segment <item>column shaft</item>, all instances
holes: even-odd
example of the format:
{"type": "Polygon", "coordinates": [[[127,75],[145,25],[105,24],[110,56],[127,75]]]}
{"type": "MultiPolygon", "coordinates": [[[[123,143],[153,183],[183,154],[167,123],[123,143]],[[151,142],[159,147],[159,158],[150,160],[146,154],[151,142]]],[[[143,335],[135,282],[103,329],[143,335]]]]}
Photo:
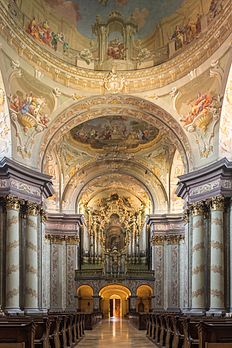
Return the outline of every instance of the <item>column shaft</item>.
{"type": "Polygon", "coordinates": [[[202,203],[197,203],[193,205],[192,210],[193,217],[192,218],[193,223],[192,228],[192,311],[197,311],[201,312],[205,310],[205,262],[204,223],[204,208],[202,203]]]}
{"type": "Polygon", "coordinates": [[[224,247],[223,224],[224,206],[224,202],[223,197],[216,197],[212,199],[211,214],[211,227],[210,250],[211,259],[210,272],[210,311],[218,311],[225,310],[224,297],[224,247]]]}
{"type": "Polygon", "coordinates": [[[20,312],[20,274],[20,250],[19,227],[19,217],[20,203],[18,199],[14,197],[7,197],[6,208],[6,221],[7,225],[6,230],[6,301],[5,312],[11,313],[20,312]]]}
{"type": "Polygon", "coordinates": [[[38,312],[38,208],[37,204],[29,203],[27,207],[27,217],[26,240],[26,244],[25,267],[26,267],[25,274],[25,295],[24,312],[29,313],[38,312]]]}

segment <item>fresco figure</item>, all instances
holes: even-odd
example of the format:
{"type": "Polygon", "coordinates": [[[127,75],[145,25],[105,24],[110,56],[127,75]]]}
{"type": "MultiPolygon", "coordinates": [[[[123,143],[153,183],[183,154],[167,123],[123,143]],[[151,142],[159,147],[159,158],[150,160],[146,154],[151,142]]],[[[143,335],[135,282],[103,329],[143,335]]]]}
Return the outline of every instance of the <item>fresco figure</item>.
{"type": "Polygon", "coordinates": [[[28,114],[32,116],[33,116],[37,123],[47,127],[47,125],[49,121],[48,116],[42,113],[42,111],[46,104],[45,98],[41,97],[37,97],[30,93],[31,94],[27,94],[25,98],[20,98],[17,94],[13,95],[10,95],[9,99],[10,107],[11,110],[23,116],[28,114]]]}
{"type": "Polygon", "coordinates": [[[121,117],[115,118],[112,117],[103,122],[97,119],[93,121],[89,121],[88,123],[82,124],[74,128],[71,133],[74,139],[79,142],[84,144],[88,144],[95,148],[98,148],[121,145],[121,144],[128,148],[132,148],[136,147],[140,144],[145,144],[149,142],[154,140],[158,134],[157,128],[152,128],[148,129],[146,122],[140,122],[133,120],[128,121],[121,117]]]}
{"type": "Polygon", "coordinates": [[[41,43],[53,48],[56,52],[57,50],[59,41],[62,45],[63,49],[63,53],[65,53],[68,51],[69,45],[67,41],[65,41],[65,38],[64,33],[60,32],[61,33],[57,33],[51,30],[49,25],[47,21],[45,19],[42,23],[37,23],[35,17],[33,17],[28,26],[27,31],[33,38],[37,40],[41,43]]]}
{"type": "Polygon", "coordinates": [[[125,52],[126,50],[123,43],[121,42],[116,38],[116,39],[110,41],[109,44],[107,52],[108,57],[115,59],[119,60],[117,59],[124,60],[125,58],[125,52]]]}
{"type": "Polygon", "coordinates": [[[183,47],[184,41],[184,33],[183,29],[179,28],[181,27],[177,25],[175,30],[171,37],[172,38],[170,39],[175,41],[175,49],[177,50],[183,47]]]}
{"type": "Polygon", "coordinates": [[[200,128],[205,132],[208,125],[216,114],[217,116],[220,108],[220,102],[217,96],[212,97],[208,94],[199,94],[198,96],[192,105],[191,110],[187,115],[183,117],[180,121],[184,123],[184,126],[190,131],[194,131],[195,127],[200,128]],[[193,128],[189,128],[189,126],[193,126],[193,128]]]}

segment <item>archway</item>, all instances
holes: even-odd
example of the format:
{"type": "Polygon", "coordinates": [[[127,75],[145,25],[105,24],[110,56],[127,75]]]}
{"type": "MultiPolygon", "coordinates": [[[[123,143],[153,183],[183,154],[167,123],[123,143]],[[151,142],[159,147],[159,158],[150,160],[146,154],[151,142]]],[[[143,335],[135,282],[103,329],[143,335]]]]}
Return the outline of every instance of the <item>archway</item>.
{"type": "Polygon", "coordinates": [[[131,294],[130,290],[124,286],[119,284],[112,284],[106,286],[100,290],[99,295],[101,298],[101,311],[103,315],[104,318],[117,317],[123,317],[127,314],[129,310],[129,306],[128,299],[131,294]]]}
{"type": "Polygon", "coordinates": [[[149,312],[151,308],[151,300],[153,293],[152,289],[150,286],[146,285],[142,285],[137,288],[136,296],[137,295],[136,311],[139,312],[149,312]]]}
{"type": "Polygon", "coordinates": [[[92,313],[93,311],[93,288],[88,285],[82,285],[77,289],[78,303],[78,308],[81,312],[88,313],[92,313]]]}

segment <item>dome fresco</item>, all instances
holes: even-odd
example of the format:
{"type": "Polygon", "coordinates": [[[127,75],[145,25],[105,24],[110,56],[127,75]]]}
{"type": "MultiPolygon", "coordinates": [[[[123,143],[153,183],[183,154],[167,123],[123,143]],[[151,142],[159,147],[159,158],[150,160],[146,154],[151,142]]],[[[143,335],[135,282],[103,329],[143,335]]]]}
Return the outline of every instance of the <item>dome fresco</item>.
{"type": "Polygon", "coordinates": [[[214,20],[221,12],[222,4],[215,0],[205,0],[203,5],[202,0],[166,0],[162,1],[136,0],[72,0],[68,1],[60,0],[25,0],[24,2],[11,2],[11,11],[21,28],[22,24],[26,34],[25,39],[32,38],[44,48],[63,59],[66,63],[83,68],[104,71],[112,71],[113,67],[117,71],[142,69],[160,65],[173,57],[189,44],[203,38],[203,34],[209,30],[214,20]]]}
{"type": "Polygon", "coordinates": [[[124,17],[128,18],[132,16],[138,26],[138,37],[142,38],[150,34],[163,17],[168,16],[174,12],[180,7],[184,0],[109,0],[74,0],[70,1],[60,0],[45,0],[52,8],[55,13],[63,17],[66,17],[74,23],[76,22],[77,28],[80,33],[90,38],[93,38],[92,30],[92,26],[95,21],[97,15],[105,19],[112,11],[119,11],[124,17]]]}

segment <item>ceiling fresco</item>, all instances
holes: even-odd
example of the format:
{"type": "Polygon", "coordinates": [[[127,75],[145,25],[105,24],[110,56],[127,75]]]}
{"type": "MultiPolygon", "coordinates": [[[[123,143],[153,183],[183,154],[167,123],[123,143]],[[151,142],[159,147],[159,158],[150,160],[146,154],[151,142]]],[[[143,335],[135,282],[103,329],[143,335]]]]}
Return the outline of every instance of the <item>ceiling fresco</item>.
{"type": "Polygon", "coordinates": [[[105,150],[110,149],[121,150],[134,149],[148,145],[150,146],[156,139],[159,133],[158,129],[147,124],[148,123],[131,118],[119,116],[112,116],[108,117],[101,117],[84,123],[72,129],[71,132],[72,137],[79,143],[83,145],[89,145],[93,149],[101,149],[105,150]]]}
{"type": "Polygon", "coordinates": [[[70,1],[64,0],[46,0],[46,1],[57,15],[64,17],[76,24],[79,32],[90,38],[94,38],[92,31],[92,26],[95,22],[96,16],[100,16],[102,18],[107,18],[112,11],[118,11],[126,18],[132,17],[138,26],[138,37],[142,38],[150,34],[154,29],[156,25],[160,22],[162,18],[168,16],[174,12],[180,7],[184,0],[108,0],[74,0],[70,1]]]}
{"type": "Polygon", "coordinates": [[[91,201],[96,197],[102,197],[111,194],[113,194],[115,191],[125,193],[129,196],[134,196],[138,198],[145,206],[149,207],[150,198],[147,191],[139,181],[133,177],[128,175],[116,173],[110,173],[112,174],[107,174],[99,176],[88,183],[83,189],[80,195],[79,201],[84,205],[91,201]]]}

